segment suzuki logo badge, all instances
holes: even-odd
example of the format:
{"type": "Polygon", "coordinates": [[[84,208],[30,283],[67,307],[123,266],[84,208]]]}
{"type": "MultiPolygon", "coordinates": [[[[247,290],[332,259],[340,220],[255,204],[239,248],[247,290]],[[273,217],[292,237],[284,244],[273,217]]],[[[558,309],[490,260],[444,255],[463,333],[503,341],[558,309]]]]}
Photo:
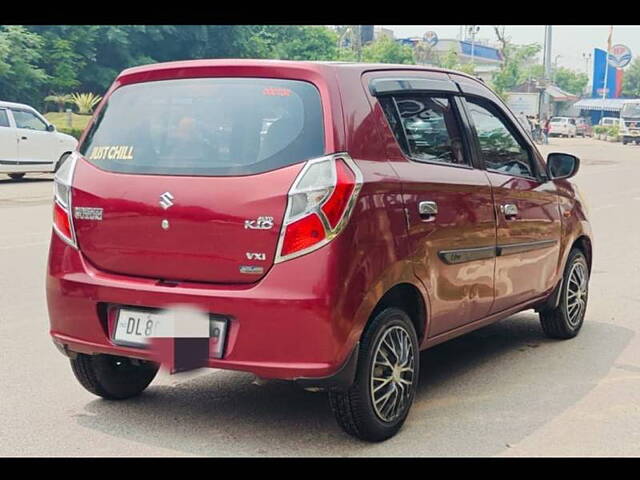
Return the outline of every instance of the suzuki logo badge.
{"type": "Polygon", "coordinates": [[[172,200],[174,199],[173,195],[169,192],[167,191],[160,195],[160,199],[159,203],[162,208],[166,210],[172,206],[173,206],[173,204],[172,200]]]}

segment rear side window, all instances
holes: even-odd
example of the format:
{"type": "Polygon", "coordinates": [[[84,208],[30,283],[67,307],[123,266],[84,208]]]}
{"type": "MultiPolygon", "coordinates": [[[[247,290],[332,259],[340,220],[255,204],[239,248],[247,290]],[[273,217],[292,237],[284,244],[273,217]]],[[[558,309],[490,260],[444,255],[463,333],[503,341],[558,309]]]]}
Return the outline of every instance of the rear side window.
{"type": "Polygon", "coordinates": [[[88,133],[80,151],[90,163],[105,170],[124,173],[149,174],[230,176],[255,174],[287,166],[324,154],[323,118],[320,97],[316,88],[308,82],[289,80],[250,78],[199,78],[157,81],[128,85],[115,90],[88,133]]]}
{"type": "Polygon", "coordinates": [[[12,110],[15,122],[16,122],[16,127],[22,129],[26,129],[40,131],[46,131],[47,126],[41,119],[31,112],[20,110],[12,110]]]}
{"type": "Polygon", "coordinates": [[[7,114],[6,110],[0,109],[0,127],[9,127],[8,115],[7,114]]]}
{"type": "Polygon", "coordinates": [[[464,155],[462,139],[458,125],[457,119],[450,100],[445,97],[421,94],[386,96],[380,98],[383,109],[396,138],[406,154],[414,160],[419,161],[463,165],[468,165],[464,155]]]}

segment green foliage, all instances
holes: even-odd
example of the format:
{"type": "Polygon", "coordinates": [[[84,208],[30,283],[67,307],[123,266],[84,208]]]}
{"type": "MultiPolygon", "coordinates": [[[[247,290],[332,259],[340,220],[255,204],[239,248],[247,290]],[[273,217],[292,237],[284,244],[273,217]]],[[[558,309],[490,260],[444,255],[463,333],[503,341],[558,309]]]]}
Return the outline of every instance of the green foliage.
{"type": "Polygon", "coordinates": [[[44,40],[37,34],[29,31],[24,26],[10,25],[8,26],[0,26],[0,98],[4,100],[11,100],[19,102],[24,102],[35,97],[42,86],[48,79],[48,75],[39,65],[42,56],[41,49],[44,40]]]}
{"type": "Polygon", "coordinates": [[[95,106],[102,100],[101,96],[90,93],[75,93],[71,95],[72,102],[77,106],[79,114],[90,114],[95,106]]]}
{"type": "Polygon", "coordinates": [[[619,135],[619,126],[617,125],[613,125],[606,127],[607,129],[607,135],[613,137],[618,137],[619,135]]]}
{"type": "Polygon", "coordinates": [[[607,133],[608,129],[608,127],[600,125],[597,125],[593,127],[593,132],[596,134],[603,134],[607,133]]]}
{"type": "Polygon", "coordinates": [[[57,94],[53,94],[48,96],[44,98],[45,102],[50,102],[56,104],[59,112],[63,112],[65,105],[73,102],[72,96],[68,94],[57,94]]]}
{"type": "Polygon", "coordinates": [[[414,64],[413,52],[412,48],[406,45],[402,45],[394,40],[385,36],[382,36],[362,48],[362,61],[370,63],[383,63],[406,64],[414,64]]]}
{"type": "Polygon", "coordinates": [[[304,26],[289,25],[285,26],[266,26],[254,32],[253,40],[261,51],[261,57],[274,58],[289,60],[335,60],[338,53],[337,42],[338,38],[337,33],[325,27],[315,26],[304,26]]]}
{"type": "Polygon", "coordinates": [[[501,70],[495,73],[492,80],[492,86],[497,93],[502,96],[508,91],[528,79],[528,74],[535,70],[526,67],[526,63],[534,58],[541,49],[540,45],[536,43],[524,45],[517,45],[510,43],[506,43],[502,51],[504,62],[501,70]]]}
{"type": "Polygon", "coordinates": [[[622,96],[627,97],[640,97],[640,58],[636,57],[624,73],[622,91],[622,96]]]}
{"type": "Polygon", "coordinates": [[[588,82],[588,76],[584,73],[574,71],[565,67],[558,67],[554,73],[555,83],[559,88],[575,95],[581,95],[588,82]]]}

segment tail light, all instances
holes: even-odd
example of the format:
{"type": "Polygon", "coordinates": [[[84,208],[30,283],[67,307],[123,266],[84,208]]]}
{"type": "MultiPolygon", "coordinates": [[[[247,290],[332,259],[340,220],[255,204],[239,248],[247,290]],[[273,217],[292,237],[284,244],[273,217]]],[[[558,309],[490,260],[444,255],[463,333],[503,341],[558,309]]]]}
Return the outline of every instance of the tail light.
{"type": "Polygon", "coordinates": [[[339,234],[347,223],[362,185],[362,174],[348,154],[336,154],[308,161],[294,182],[288,194],[288,203],[278,245],[275,262],[279,263],[305,254],[324,246],[339,234]]]}
{"type": "Polygon", "coordinates": [[[53,218],[53,228],[60,238],[72,247],[77,248],[77,244],[74,231],[71,211],[71,186],[77,158],[75,153],[72,153],[60,167],[56,173],[54,179],[54,195],[53,218]]]}

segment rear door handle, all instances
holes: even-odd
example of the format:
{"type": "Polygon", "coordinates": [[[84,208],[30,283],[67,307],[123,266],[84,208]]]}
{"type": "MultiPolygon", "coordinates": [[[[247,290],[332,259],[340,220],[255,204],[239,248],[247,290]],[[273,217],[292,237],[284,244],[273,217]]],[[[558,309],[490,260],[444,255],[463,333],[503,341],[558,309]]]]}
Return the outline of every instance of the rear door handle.
{"type": "Polygon", "coordinates": [[[438,211],[437,203],[433,201],[423,201],[418,203],[418,207],[419,213],[421,218],[426,219],[431,219],[437,215],[438,211]]]}
{"type": "Polygon", "coordinates": [[[516,205],[514,204],[504,204],[500,206],[501,211],[506,219],[510,219],[516,217],[518,213],[518,209],[516,205]]]}

